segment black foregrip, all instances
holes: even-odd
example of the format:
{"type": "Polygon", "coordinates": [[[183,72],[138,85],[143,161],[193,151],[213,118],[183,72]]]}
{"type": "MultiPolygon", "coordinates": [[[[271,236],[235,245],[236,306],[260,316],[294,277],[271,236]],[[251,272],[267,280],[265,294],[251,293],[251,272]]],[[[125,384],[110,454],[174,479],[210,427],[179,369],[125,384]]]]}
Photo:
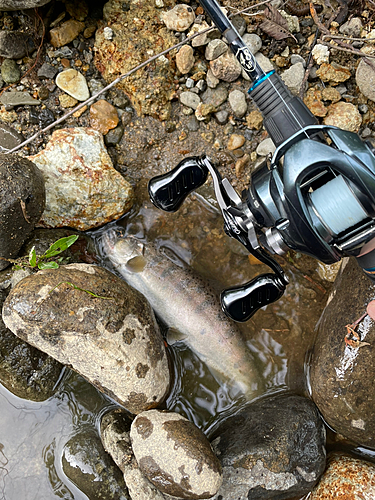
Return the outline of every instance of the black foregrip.
{"type": "Polygon", "coordinates": [[[267,273],[269,274],[263,274],[241,286],[229,288],[223,291],[220,296],[222,308],[226,315],[235,321],[240,322],[245,322],[261,308],[279,299],[284,294],[285,286],[275,274],[267,273]]]}
{"type": "Polygon", "coordinates": [[[277,147],[301,129],[307,126],[318,124],[317,120],[304,103],[297,96],[293,96],[280,77],[275,73],[272,74],[254,86],[249,90],[249,94],[255,102],[263,116],[264,122],[264,126],[269,134],[275,145],[277,147]]]}
{"type": "Polygon", "coordinates": [[[173,212],[177,211],[189,193],[205,183],[208,175],[208,168],[201,162],[199,157],[190,157],[183,160],[171,171],[153,178],[149,181],[148,188],[150,198],[153,204],[158,208],[168,212],[173,212]]]}

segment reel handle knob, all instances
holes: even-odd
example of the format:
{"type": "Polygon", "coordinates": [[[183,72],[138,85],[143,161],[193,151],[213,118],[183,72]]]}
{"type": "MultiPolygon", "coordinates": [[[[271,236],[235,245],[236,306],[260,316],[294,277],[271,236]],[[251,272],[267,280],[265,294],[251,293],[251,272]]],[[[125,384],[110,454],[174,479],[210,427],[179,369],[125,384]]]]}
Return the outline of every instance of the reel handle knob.
{"type": "Polygon", "coordinates": [[[158,208],[168,212],[174,212],[178,210],[189,193],[204,184],[207,179],[208,174],[208,170],[200,157],[188,157],[183,160],[171,171],[153,178],[149,181],[148,188],[150,198],[153,204],[158,208]]]}
{"type": "Polygon", "coordinates": [[[245,322],[261,308],[268,304],[275,302],[282,296],[285,290],[285,285],[277,275],[269,273],[263,274],[257,277],[245,284],[237,287],[232,287],[223,291],[220,296],[222,309],[228,317],[237,322],[245,322]]]}

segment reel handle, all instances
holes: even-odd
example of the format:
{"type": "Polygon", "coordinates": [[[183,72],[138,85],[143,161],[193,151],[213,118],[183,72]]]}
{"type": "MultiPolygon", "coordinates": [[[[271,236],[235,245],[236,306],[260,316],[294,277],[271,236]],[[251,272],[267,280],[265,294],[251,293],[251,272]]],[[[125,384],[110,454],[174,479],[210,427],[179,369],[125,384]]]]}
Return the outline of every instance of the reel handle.
{"type": "Polygon", "coordinates": [[[153,178],[149,181],[148,190],[150,198],[153,204],[158,208],[168,212],[174,212],[178,210],[187,196],[194,190],[204,184],[207,179],[208,173],[208,169],[204,164],[201,157],[188,157],[183,160],[171,171],[153,178]]]}
{"type": "Polygon", "coordinates": [[[278,300],[283,295],[286,285],[281,281],[279,277],[271,273],[267,273],[257,277],[243,285],[227,289],[222,292],[220,298],[221,302],[221,306],[226,315],[236,322],[245,322],[262,307],[278,300]]]}

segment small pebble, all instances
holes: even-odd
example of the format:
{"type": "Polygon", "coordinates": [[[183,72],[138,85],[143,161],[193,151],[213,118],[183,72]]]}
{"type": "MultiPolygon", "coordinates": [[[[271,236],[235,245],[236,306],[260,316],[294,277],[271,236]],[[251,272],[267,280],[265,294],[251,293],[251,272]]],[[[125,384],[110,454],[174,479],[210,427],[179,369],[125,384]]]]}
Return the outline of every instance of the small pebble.
{"type": "Polygon", "coordinates": [[[261,142],[256,149],[256,153],[260,156],[266,156],[269,154],[273,154],[276,148],[271,138],[267,138],[261,142]]]}
{"type": "Polygon", "coordinates": [[[235,115],[239,118],[241,118],[246,114],[247,110],[247,106],[246,97],[244,93],[239,90],[233,90],[233,91],[229,93],[229,98],[228,96],[229,103],[235,115]]]}
{"type": "Polygon", "coordinates": [[[57,75],[56,83],[59,88],[79,101],[83,101],[87,100],[90,96],[90,94],[85,77],[81,73],[74,69],[67,69],[57,75]]]}
{"type": "Polygon", "coordinates": [[[201,101],[200,97],[196,94],[190,91],[185,91],[187,92],[182,92],[180,95],[180,102],[184,105],[193,109],[196,110],[198,106],[201,101]]]}
{"type": "Polygon", "coordinates": [[[19,81],[21,77],[21,72],[18,65],[17,64],[14,60],[10,59],[4,59],[4,60],[1,66],[1,76],[5,83],[15,83],[19,81]]]}
{"type": "Polygon", "coordinates": [[[190,71],[194,65],[195,61],[194,54],[194,49],[189,45],[183,45],[180,49],[176,56],[176,64],[178,69],[182,74],[186,74],[190,72],[190,71]]]}
{"type": "Polygon", "coordinates": [[[90,106],[90,123],[91,127],[105,135],[113,128],[117,127],[119,120],[118,114],[116,108],[104,99],[101,99],[90,106]]]}
{"type": "Polygon", "coordinates": [[[195,14],[193,10],[189,5],[183,4],[178,4],[172,9],[168,11],[163,13],[161,17],[167,28],[174,31],[182,32],[188,29],[195,20],[195,14]]]}
{"type": "Polygon", "coordinates": [[[78,100],[71,96],[65,93],[59,95],[59,98],[60,106],[65,109],[67,108],[71,108],[77,105],[78,101],[78,100]]]}
{"type": "Polygon", "coordinates": [[[227,148],[232,151],[242,147],[245,142],[245,137],[241,135],[237,134],[232,134],[229,138],[227,148]]]}

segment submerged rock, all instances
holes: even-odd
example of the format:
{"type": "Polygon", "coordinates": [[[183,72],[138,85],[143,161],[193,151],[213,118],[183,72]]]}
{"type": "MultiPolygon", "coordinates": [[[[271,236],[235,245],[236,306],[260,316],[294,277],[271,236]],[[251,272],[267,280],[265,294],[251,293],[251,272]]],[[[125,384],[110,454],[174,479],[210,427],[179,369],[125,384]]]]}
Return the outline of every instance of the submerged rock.
{"type": "Polygon", "coordinates": [[[366,277],[354,259],[349,259],[349,263],[341,267],[336,279],[326,307],[319,321],[318,331],[311,360],[310,379],[312,397],[327,423],[337,432],[359,444],[373,448],[375,447],[375,402],[372,396],[375,390],[375,365],[373,361],[373,351],[375,344],[375,322],[367,315],[355,328],[361,342],[370,343],[361,347],[353,347],[346,342],[347,329],[345,325],[351,325],[365,313],[367,304],[375,298],[375,284],[366,277]]]}
{"type": "Polygon", "coordinates": [[[268,499],[282,500],[308,493],[317,482],[325,468],[325,431],[323,423],[315,406],[309,399],[293,395],[275,395],[249,405],[234,416],[227,419],[214,433],[213,447],[221,461],[223,469],[223,484],[214,500],[226,500],[256,498],[257,500],[268,499]]]}
{"type": "Polygon", "coordinates": [[[214,454],[206,437],[193,423],[177,413],[163,412],[155,410],[140,413],[132,423],[130,435],[134,453],[140,468],[149,480],[162,492],[177,497],[187,499],[206,499],[212,497],[218,490],[222,481],[220,462],[214,454]]]}
{"type": "Polygon", "coordinates": [[[61,457],[62,468],[66,476],[91,500],[131,500],[120,471],[110,457],[105,451],[99,437],[94,430],[87,430],[73,436],[65,445],[61,457]]]}
{"type": "MultiPolygon", "coordinates": [[[[103,12],[105,24],[96,30],[95,51],[95,64],[105,80],[109,83],[151,57],[176,44],[177,40],[173,34],[160,19],[160,12],[155,3],[148,0],[139,0],[135,2],[129,2],[126,9],[122,8],[123,0],[110,0],[105,6],[103,12]],[[104,26],[112,28],[113,36],[110,41],[105,37],[104,26]]],[[[129,97],[138,114],[147,114],[162,120],[168,119],[171,112],[170,100],[174,97],[175,85],[174,80],[176,72],[174,61],[176,51],[173,51],[157,59],[146,67],[131,75],[117,84],[129,97]]],[[[175,6],[174,0],[164,0],[165,9],[175,6]]]]}
{"type": "MultiPolygon", "coordinates": [[[[17,254],[25,240],[41,217],[45,206],[45,184],[42,173],[35,164],[30,161],[15,154],[7,155],[1,152],[0,157],[0,257],[15,259],[17,254]]],[[[8,266],[8,262],[0,259],[0,270],[8,266]]]]}
{"type": "Polygon", "coordinates": [[[144,297],[119,278],[102,268],[84,264],[71,264],[58,269],[44,270],[22,280],[12,289],[3,306],[3,319],[6,326],[19,337],[78,372],[100,390],[116,400],[131,412],[136,413],[157,406],[165,396],[170,383],[167,357],[163,341],[150,306],[144,297]]]}
{"type": "MultiPolygon", "coordinates": [[[[7,328],[0,316],[0,382],[12,393],[20,398],[35,401],[44,401],[53,395],[55,391],[55,387],[60,377],[63,366],[58,362],[44,353],[20,339],[7,328]]],[[[0,290],[0,308],[1,310],[6,294],[4,291],[0,290]]]]}
{"type": "Polygon", "coordinates": [[[113,168],[111,160],[104,145],[102,134],[90,128],[63,129],[55,131],[45,149],[36,155],[29,157],[40,169],[43,173],[46,185],[46,207],[40,222],[46,227],[62,227],[66,226],[85,231],[102,225],[110,221],[118,218],[129,210],[133,203],[133,190],[129,183],[113,168]]]}
{"type": "Polygon", "coordinates": [[[375,464],[342,454],[333,454],[328,461],[328,466],[318,485],[317,485],[308,498],[310,500],[329,500],[333,499],[352,500],[371,500],[375,498],[375,464]]]}

